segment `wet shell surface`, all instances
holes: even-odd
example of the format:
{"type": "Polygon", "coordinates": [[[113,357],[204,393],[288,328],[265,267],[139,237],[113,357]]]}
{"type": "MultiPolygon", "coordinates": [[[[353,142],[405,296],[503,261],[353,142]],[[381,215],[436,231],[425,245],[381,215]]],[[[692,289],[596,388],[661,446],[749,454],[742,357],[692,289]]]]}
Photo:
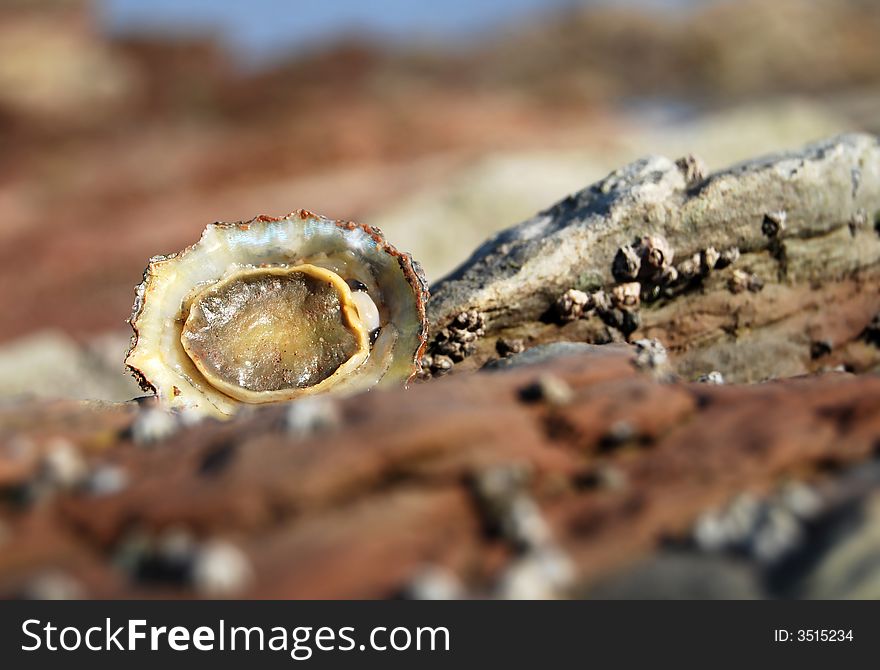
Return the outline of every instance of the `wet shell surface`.
{"type": "Polygon", "coordinates": [[[162,405],[217,417],[230,416],[243,405],[287,401],[317,393],[356,393],[378,385],[405,384],[415,373],[427,339],[426,305],[427,285],[418,263],[386,242],[378,229],[349,222],[334,221],[302,210],[283,218],[258,217],[250,222],[209,224],[197,243],[177,254],[152,257],[137,291],[130,323],[134,332],[126,364],[146,391],[156,392],[162,405]]]}

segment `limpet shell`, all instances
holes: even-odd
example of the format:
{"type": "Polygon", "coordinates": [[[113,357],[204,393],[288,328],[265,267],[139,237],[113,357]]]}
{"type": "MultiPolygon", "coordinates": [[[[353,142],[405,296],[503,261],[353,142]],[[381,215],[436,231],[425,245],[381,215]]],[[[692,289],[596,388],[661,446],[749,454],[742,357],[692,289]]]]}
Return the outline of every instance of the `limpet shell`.
{"type": "Polygon", "coordinates": [[[125,364],[147,391],[155,392],[163,406],[223,418],[233,414],[243,405],[295,400],[316,393],[353,394],[376,386],[403,385],[415,375],[427,340],[427,285],[419,264],[389,244],[378,229],[366,225],[331,220],[304,210],[280,218],[261,216],[247,222],[209,224],[197,243],[176,254],[152,257],[139,285],[130,321],[134,333],[125,364]]]}

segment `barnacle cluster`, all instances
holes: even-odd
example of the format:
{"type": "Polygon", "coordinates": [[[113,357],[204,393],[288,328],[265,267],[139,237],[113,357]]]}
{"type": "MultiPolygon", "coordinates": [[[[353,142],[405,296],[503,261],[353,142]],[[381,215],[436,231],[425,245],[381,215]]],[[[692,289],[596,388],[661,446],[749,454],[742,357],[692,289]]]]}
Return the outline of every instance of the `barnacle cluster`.
{"type": "MultiPolygon", "coordinates": [[[[599,289],[589,293],[573,287],[562,293],[550,307],[549,316],[558,323],[567,323],[595,314],[608,326],[619,331],[626,337],[638,329],[641,321],[639,311],[642,303],[654,301],[661,297],[672,295],[702,281],[714,271],[730,266],[738,260],[740,255],[738,247],[730,247],[720,251],[710,246],[680,261],[677,266],[673,264],[675,253],[670,243],[662,236],[655,234],[645,234],[618,249],[611,265],[611,270],[615,283],[606,290],[599,289]]],[[[749,274],[742,284],[731,285],[731,290],[760,290],[760,279],[749,274]]],[[[699,178],[699,166],[693,165],[695,179],[699,178]]],[[[734,278],[739,280],[739,275],[735,273],[734,278]]]]}
{"type": "Polygon", "coordinates": [[[473,354],[476,350],[477,340],[485,334],[485,318],[481,312],[474,310],[467,310],[457,314],[446,327],[440,329],[433,338],[431,345],[430,353],[422,358],[421,363],[423,376],[441,376],[449,372],[456,363],[473,354]]]}

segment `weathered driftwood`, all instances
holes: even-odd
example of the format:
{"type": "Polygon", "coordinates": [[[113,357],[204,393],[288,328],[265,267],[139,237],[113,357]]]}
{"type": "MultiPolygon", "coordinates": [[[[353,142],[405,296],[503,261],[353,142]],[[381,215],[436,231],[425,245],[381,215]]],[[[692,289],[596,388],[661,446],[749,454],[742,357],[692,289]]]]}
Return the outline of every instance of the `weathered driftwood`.
{"type": "Polygon", "coordinates": [[[704,177],[699,159],[645,158],[627,166],[522,223],[493,236],[458,269],[433,287],[429,313],[433,337],[425,361],[426,372],[443,373],[453,366],[470,370],[501,354],[538,343],[567,340],[600,343],[622,339],[657,338],[667,346],[681,374],[691,377],[717,369],[733,381],[752,381],[841,365],[861,371],[880,363],[880,349],[870,344],[870,321],[880,312],[880,144],[875,136],[850,134],[810,145],[798,152],[756,159],[704,177]],[[640,270],[627,274],[626,261],[645,253],[644,236],[655,236],[647,244],[667,244],[675,254],[671,265],[667,256],[653,277],[643,257],[640,270]],[[581,289],[588,299],[582,319],[554,312],[554,304],[569,289],[581,289]]]}

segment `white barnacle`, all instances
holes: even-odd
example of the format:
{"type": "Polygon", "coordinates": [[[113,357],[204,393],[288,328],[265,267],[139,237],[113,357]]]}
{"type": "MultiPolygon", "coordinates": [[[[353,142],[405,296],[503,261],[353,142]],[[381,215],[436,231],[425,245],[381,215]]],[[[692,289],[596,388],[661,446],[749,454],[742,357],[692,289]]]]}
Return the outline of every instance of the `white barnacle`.
{"type": "Polygon", "coordinates": [[[193,584],[199,594],[208,597],[226,597],[241,592],[252,580],[254,575],[252,566],[248,558],[237,546],[221,540],[212,540],[201,546],[196,552],[192,567],[192,578],[193,584]]]}
{"type": "Polygon", "coordinates": [[[638,282],[629,282],[615,285],[611,290],[611,295],[612,301],[615,306],[625,310],[638,308],[640,303],[641,284],[638,282]]]}
{"type": "Polygon", "coordinates": [[[137,445],[147,446],[170,438],[178,432],[180,425],[176,416],[160,407],[149,407],[140,411],[131,426],[132,439],[137,445]]]}
{"type": "Polygon", "coordinates": [[[291,435],[304,438],[319,432],[334,428],[341,423],[342,417],[339,408],[332,398],[324,396],[314,396],[301,399],[290,404],[285,415],[286,430],[291,435]]]}

